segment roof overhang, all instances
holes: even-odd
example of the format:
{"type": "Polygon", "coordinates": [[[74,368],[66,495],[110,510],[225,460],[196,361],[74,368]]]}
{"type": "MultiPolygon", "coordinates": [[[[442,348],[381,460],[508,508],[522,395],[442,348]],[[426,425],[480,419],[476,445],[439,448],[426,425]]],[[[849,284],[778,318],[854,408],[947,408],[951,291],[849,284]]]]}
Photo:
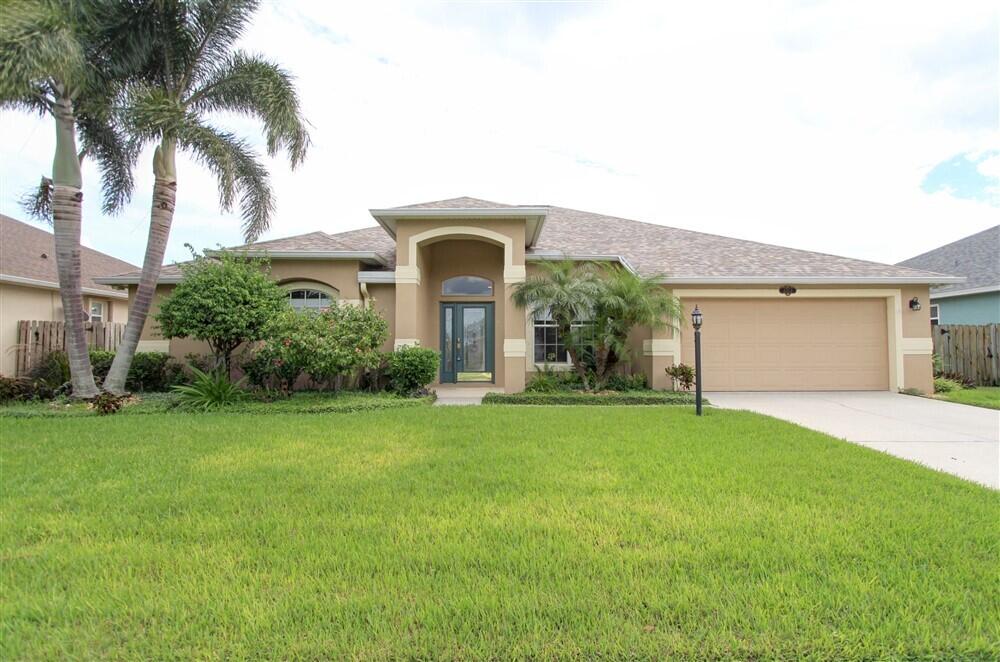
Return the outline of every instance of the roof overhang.
{"type": "Polygon", "coordinates": [[[824,277],[803,277],[799,276],[775,277],[666,277],[659,280],[663,283],[673,285],[777,285],[789,284],[794,285],[924,285],[965,282],[965,277],[936,276],[914,277],[846,277],[842,276],[824,277]]]}
{"type": "Polygon", "coordinates": [[[358,283],[395,283],[395,271],[358,271],[358,283]]]}
{"type": "MultiPolygon", "coordinates": [[[[53,290],[59,290],[61,286],[56,282],[46,281],[4,274],[0,274],[0,282],[30,287],[53,290]]],[[[116,299],[127,299],[128,295],[123,292],[86,287],[82,287],[82,294],[106,297],[116,299]]],[[[99,284],[106,284],[103,279],[95,278],[93,281],[99,284]]]]}
{"type": "MultiPolygon", "coordinates": [[[[140,275],[120,275],[118,276],[111,276],[95,278],[94,282],[111,286],[118,286],[137,285],[140,280],[140,275]]],[[[165,276],[161,275],[156,284],[176,284],[182,281],[182,276],[178,275],[169,275],[165,276]]]]}
{"type": "Polygon", "coordinates": [[[526,223],[525,234],[525,244],[528,248],[534,245],[540,234],[548,211],[548,207],[526,206],[517,207],[489,208],[420,208],[398,209],[370,209],[369,212],[378,223],[392,238],[396,239],[396,229],[398,220],[410,218],[431,219],[479,218],[484,219],[503,218],[524,219],[526,223]]]}
{"type": "Polygon", "coordinates": [[[939,292],[932,291],[930,294],[931,299],[937,299],[962,296],[981,294],[996,292],[1000,292],[1000,285],[993,285],[984,287],[950,290],[939,292]]]}
{"type": "Polygon", "coordinates": [[[257,257],[290,260],[335,260],[356,261],[375,266],[384,266],[388,263],[385,258],[373,251],[308,251],[242,250],[225,249],[221,250],[206,250],[205,255],[215,256],[225,252],[237,254],[248,257],[257,257]]]}

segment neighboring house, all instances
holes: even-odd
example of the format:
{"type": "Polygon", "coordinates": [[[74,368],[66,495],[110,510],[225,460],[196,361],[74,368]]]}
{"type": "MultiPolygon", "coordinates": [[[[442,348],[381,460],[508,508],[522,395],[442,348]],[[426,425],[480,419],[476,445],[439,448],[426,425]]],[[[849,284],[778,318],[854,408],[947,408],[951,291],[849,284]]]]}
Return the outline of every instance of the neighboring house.
{"type": "Polygon", "coordinates": [[[1000,224],[978,233],[901,262],[900,266],[954,274],[967,277],[964,283],[938,285],[930,289],[931,306],[930,311],[932,324],[982,325],[1000,323],[1000,224]]]}
{"type": "MultiPolygon", "coordinates": [[[[15,370],[17,335],[17,322],[22,320],[59,321],[64,320],[59,288],[53,235],[49,232],[0,214],[0,351],[0,374],[11,376],[15,370]]],[[[81,268],[85,311],[92,321],[127,322],[128,298],[124,292],[94,281],[96,275],[138,269],[134,265],[83,246],[81,253],[81,268]]]]}
{"type": "MultiPolygon", "coordinates": [[[[558,259],[605,262],[646,275],[658,275],[689,311],[696,303],[704,313],[704,382],[706,390],[895,390],[906,387],[932,390],[928,286],[961,280],[936,273],[768,245],[551,206],[515,206],[468,198],[370,211],[379,226],[335,234],[320,232],[261,242],[231,249],[271,257],[272,274],[287,291],[293,307],[321,307],[334,298],[374,306],[388,319],[392,336],[387,348],[418,344],[441,351],[440,382],[490,382],[509,392],[519,391],[550,355],[568,369],[562,341],[549,321],[534,318],[511,302],[511,288],[536,272],[540,261],[558,259]]],[[[670,388],[664,369],[674,362],[694,363],[692,334],[686,318],[678,330],[637,329],[633,335],[629,369],[645,373],[654,388],[670,388]]],[[[143,331],[141,349],[167,350],[176,356],[206,351],[204,344],[163,340],[152,320],[143,331]]],[[[175,264],[164,267],[153,311],[182,276],[175,264]]],[[[138,271],[97,279],[103,284],[127,287],[134,297],[138,271]]]]}

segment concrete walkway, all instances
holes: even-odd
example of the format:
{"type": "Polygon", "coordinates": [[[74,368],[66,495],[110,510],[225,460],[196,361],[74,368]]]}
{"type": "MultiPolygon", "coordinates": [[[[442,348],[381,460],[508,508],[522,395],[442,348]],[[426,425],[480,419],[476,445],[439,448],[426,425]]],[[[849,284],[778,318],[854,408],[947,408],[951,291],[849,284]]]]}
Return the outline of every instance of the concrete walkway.
{"type": "Polygon", "coordinates": [[[713,404],[725,408],[748,410],[784,419],[865,446],[962,477],[1000,490],[1000,411],[888,392],[730,393],[715,392],[706,395],[713,404]]]}
{"type": "Polygon", "coordinates": [[[478,384],[472,385],[451,384],[432,387],[437,395],[436,406],[465,405],[479,405],[486,394],[492,392],[503,392],[503,388],[487,387],[478,384]]]}

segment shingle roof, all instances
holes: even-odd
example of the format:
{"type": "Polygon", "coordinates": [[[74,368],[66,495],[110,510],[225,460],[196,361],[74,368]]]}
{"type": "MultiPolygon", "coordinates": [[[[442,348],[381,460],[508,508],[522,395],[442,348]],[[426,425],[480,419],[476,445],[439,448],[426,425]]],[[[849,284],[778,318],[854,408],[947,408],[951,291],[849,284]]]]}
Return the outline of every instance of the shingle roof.
{"type": "MultiPolygon", "coordinates": [[[[673,279],[711,279],[786,278],[790,280],[813,278],[823,279],[908,278],[932,280],[945,274],[771,245],[554,206],[545,206],[547,216],[539,238],[527,254],[542,257],[557,255],[579,256],[618,255],[642,275],[660,275],[673,279]]],[[[237,247],[267,250],[374,251],[387,260],[386,270],[395,267],[395,242],[378,226],[335,234],[317,232],[237,247]]],[[[516,206],[464,197],[394,208],[403,209],[507,208],[516,206]]],[[[179,275],[175,266],[164,267],[163,276],[179,275]]]]}
{"type": "Polygon", "coordinates": [[[967,277],[966,283],[944,285],[932,288],[933,293],[993,287],[1000,287],[1000,224],[993,227],[901,262],[898,265],[914,268],[950,273],[967,277]]]}
{"type": "MultiPolygon", "coordinates": [[[[58,277],[53,234],[0,213],[0,275],[9,276],[58,285],[58,277]]],[[[108,274],[137,269],[135,265],[86,247],[82,247],[81,258],[82,287],[121,294],[109,286],[95,282],[94,278],[108,274]]]]}

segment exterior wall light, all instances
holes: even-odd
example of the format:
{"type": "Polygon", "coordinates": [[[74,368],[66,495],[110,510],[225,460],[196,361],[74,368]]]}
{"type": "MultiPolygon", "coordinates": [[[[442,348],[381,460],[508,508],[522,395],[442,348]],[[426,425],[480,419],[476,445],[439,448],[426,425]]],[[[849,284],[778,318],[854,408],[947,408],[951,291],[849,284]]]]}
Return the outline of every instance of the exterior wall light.
{"type": "Polygon", "coordinates": [[[911,311],[920,311],[922,307],[917,297],[913,297],[909,302],[909,307],[911,311]]]}
{"type": "Polygon", "coordinates": [[[786,296],[790,296],[796,293],[797,289],[795,287],[788,285],[780,287],[778,292],[786,296]]]}

